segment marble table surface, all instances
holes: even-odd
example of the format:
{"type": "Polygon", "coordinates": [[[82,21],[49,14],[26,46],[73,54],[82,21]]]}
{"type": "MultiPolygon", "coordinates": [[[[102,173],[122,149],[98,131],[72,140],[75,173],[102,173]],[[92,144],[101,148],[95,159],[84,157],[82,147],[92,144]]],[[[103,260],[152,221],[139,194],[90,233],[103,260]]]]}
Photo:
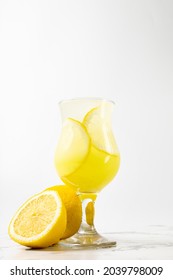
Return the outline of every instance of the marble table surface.
{"type": "Polygon", "coordinates": [[[151,259],[160,260],[173,260],[173,226],[168,227],[164,226],[149,226],[142,230],[128,231],[110,233],[106,233],[102,235],[112,238],[117,241],[117,247],[98,249],[74,249],[66,248],[62,246],[58,245],[44,249],[30,249],[19,245],[10,240],[8,236],[0,236],[0,259],[3,260],[71,260],[92,260],[131,260],[135,259],[140,260],[153,260],[151,259]]]}

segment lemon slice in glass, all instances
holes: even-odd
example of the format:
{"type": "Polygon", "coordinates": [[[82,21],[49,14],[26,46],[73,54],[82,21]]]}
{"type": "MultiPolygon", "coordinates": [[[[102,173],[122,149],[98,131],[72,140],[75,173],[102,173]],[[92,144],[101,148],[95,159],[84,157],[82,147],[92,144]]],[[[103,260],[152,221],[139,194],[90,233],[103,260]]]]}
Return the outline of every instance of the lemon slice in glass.
{"type": "Polygon", "coordinates": [[[59,141],[55,155],[55,165],[58,172],[60,176],[65,176],[71,173],[72,173],[81,166],[88,154],[90,149],[90,138],[84,125],[78,121],[71,118],[68,118],[64,123],[59,141]]]}
{"type": "Polygon", "coordinates": [[[111,123],[110,118],[111,120],[111,108],[109,104],[106,105],[108,106],[104,106],[104,110],[102,106],[100,106],[96,107],[90,110],[85,116],[83,120],[83,124],[86,128],[91,138],[91,142],[93,146],[94,146],[100,150],[110,154],[115,155],[119,154],[118,148],[112,131],[111,123]]]}

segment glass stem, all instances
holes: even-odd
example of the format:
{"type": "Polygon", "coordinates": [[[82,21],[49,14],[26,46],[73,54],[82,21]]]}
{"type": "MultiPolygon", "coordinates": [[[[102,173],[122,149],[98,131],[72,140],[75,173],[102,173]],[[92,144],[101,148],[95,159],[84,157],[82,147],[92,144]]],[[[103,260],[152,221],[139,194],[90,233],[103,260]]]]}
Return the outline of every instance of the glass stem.
{"type": "Polygon", "coordinates": [[[97,232],[94,226],[95,205],[95,201],[97,196],[96,194],[84,194],[82,193],[78,195],[81,200],[82,204],[82,220],[80,228],[78,232],[78,234],[83,235],[93,235],[97,234],[97,232]]]}

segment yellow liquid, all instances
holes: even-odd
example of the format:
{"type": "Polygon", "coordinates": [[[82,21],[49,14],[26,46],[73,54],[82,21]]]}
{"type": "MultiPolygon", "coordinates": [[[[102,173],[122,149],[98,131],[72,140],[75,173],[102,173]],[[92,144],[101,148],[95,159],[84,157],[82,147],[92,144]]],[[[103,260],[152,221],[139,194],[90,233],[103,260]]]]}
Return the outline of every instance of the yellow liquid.
{"type": "MultiPolygon", "coordinates": [[[[61,162],[56,161],[55,164],[59,174],[63,182],[73,187],[77,192],[88,193],[96,193],[100,191],[104,187],[113,179],[118,171],[120,163],[120,154],[112,155],[98,149],[91,144],[88,154],[81,165],[76,169],[73,173],[65,175],[64,174],[60,174],[59,169],[61,162]]],[[[68,161],[67,165],[75,166],[76,162],[75,158],[70,162],[68,161]]],[[[63,168],[65,166],[63,161],[63,168]]],[[[57,157],[58,159],[58,154],[57,157]]]]}

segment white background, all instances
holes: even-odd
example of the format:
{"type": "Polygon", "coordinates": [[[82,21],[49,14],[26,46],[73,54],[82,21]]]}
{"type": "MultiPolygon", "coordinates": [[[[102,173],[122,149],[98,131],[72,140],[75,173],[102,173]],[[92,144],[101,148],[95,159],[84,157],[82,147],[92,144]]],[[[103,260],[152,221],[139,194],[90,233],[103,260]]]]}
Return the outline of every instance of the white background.
{"type": "Polygon", "coordinates": [[[61,127],[61,121],[57,103],[62,99],[77,97],[100,97],[112,99],[117,103],[113,117],[114,130],[121,154],[121,166],[117,177],[100,194],[97,201],[96,225],[99,231],[110,232],[124,229],[137,228],[141,225],[173,225],[172,217],[173,211],[173,165],[172,161],[173,155],[173,2],[168,0],[118,0],[59,1],[55,0],[44,1],[30,0],[0,0],[0,220],[1,224],[0,232],[6,232],[9,221],[16,210],[28,197],[52,185],[60,183],[53,162],[55,149],[61,127]]]}

